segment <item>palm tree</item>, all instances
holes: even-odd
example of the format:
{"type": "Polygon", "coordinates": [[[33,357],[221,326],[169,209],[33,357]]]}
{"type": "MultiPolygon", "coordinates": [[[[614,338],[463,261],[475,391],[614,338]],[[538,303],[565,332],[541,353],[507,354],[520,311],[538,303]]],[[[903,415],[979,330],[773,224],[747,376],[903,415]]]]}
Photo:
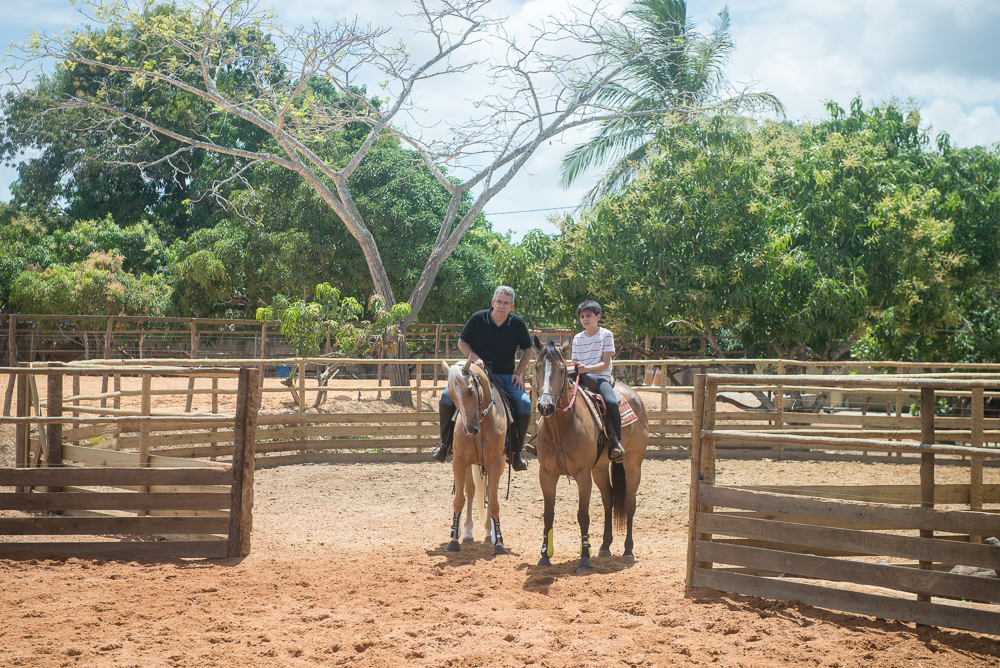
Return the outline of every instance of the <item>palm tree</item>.
{"type": "Polygon", "coordinates": [[[783,113],[783,106],[774,95],[745,90],[732,95],[722,69],[735,47],[730,37],[728,9],[721,10],[711,32],[707,37],[696,32],[694,24],[687,21],[685,0],[637,0],[625,15],[637,19],[634,31],[621,23],[606,32],[608,44],[623,46],[642,45],[649,55],[628,67],[626,78],[604,87],[594,104],[628,114],[602,123],[596,136],[570,150],[561,164],[562,184],[567,187],[589,169],[610,162],[610,167],[584,199],[584,204],[592,203],[624,186],[650,158],[657,129],[694,122],[699,117],[719,114],[734,115],[765,110],[783,113]]]}

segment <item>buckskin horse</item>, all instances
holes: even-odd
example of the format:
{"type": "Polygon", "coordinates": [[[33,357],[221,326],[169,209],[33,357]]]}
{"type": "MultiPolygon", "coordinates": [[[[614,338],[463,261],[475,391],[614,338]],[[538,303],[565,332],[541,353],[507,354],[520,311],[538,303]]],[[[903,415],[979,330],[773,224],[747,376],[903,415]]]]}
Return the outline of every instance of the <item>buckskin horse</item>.
{"type": "MultiPolygon", "coordinates": [[[[486,470],[487,488],[486,540],[494,544],[493,554],[507,554],[500,528],[498,490],[500,478],[505,465],[505,440],[507,433],[507,417],[499,392],[490,384],[486,371],[468,362],[451,365],[443,364],[448,373],[448,393],[458,407],[453,442],[453,465],[455,493],[452,524],[447,551],[460,551],[459,535],[461,513],[468,493],[470,500],[474,493],[472,466],[481,466],[486,470]]],[[[471,503],[469,510],[471,522],[471,503]]]]}
{"type": "Polygon", "coordinates": [[[540,469],[539,476],[544,502],[544,528],[542,554],[538,565],[549,566],[554,552],[553,527],[556,486],[560,475],[567,474],[576,481],[579,493],[578,521],[581,533],[581,552],[577,573],[589,572],[592,568],[589,538],[589,507],[593,481],[600,491],[605,513],[604,533],[598,556],[611,556],[610,548],[613,540],[612,519],[617,530],[626,532],[622,562],[634,563],[633,544],[633,521],[636,505],[636,494],[641,478],[641,468],[649,438],[648,417],[641,400],[633,389],[623,384],[617,384],[615,390],[630,402],[637,419],[622,428],[623,458],[615,463],[608,459],[607,448],[599,444],[600,431],[597,421],[580,395],[578,383],[571,383],[564,352],[552,342],[543,347],[536,335],[533,342],[539,353],[534,369],[534,383],[540,417],[537,433],[536,448],[540,469]]]}

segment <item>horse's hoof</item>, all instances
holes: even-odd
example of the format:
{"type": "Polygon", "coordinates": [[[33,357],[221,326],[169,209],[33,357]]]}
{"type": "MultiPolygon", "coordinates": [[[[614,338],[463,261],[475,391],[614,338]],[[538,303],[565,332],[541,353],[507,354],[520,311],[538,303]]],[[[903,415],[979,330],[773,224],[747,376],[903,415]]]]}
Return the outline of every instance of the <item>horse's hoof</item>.
{"type": "Polygon", "coordinates": [[[543,555],[537,564],[537,566],[552,566],[551,562],[549,558],[543,555]]]}
{"type": "Polygon", "coordinates": [[[446,549],[449,552],[458,552],[462,549],[460,543],[456,540],[451,540],[448,545],[446,549]]]}
{"type": "Polygon", "coordinates": [[[509,553],[502,544],[497,544],[494,546],[493,553],[495,555],[506,555],[509,553]]]}
{"type": "Polygon", "coordinates": [[[576,570],[576,574],[584,574],[592,572],[593,568],[589,565],[580,565],[576,570]]]}
{"type": "Polygon", "coordinates": [[[622,562],[629,564],[635,564],[635,558],[634,554],[629,554],[624,554],[622,557],[622,562]]]}
{"type": "Polygon", "coordinates": [[[597,556],[600,557],[608,557],[612,556],[612,555],[611,551],[607,549],[601,548],[598,552],[597,556]]]}
{"type": "Polygon", "coordinates": [[[578,563],[578,567],[576,570],[576,574],[588,573],[592,571],[592,564],[589,557],[582,557],[578,563]]]}

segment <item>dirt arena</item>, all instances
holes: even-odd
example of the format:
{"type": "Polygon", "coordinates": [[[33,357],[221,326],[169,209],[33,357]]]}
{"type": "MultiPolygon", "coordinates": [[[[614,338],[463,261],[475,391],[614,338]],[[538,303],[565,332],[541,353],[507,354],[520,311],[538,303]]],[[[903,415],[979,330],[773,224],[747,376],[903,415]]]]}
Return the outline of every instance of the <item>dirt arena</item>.
{"type": "MultiPolygon", "coordinates": [[[[445,552],[451,516],[451,469],[440,464],[317,464],[256,471],[253,552],[245,559],[202,561],[118,561],[44,558],[0,559],[0,666],[527,666],[826,666],[931,667],[1000,666],[1000,638],[924,627],[703,590],[686,599],[683,590],[689,462],[650,460],[645,465],[638,500],[634,567],[621,564],[621,536],[616,538],[611,558],[595,558],[593,574],[575,575],[579,534],[576,524],[576,487],[563,479],[559,485],[553,567],[536,567],[543,529],[536,465],[512,478],[509,500],[501,502],[501,522],[509,555],[494,557],[478,521],[475,540],[456,554],[445,552]]],[[[732,484],[917,482],[917,467],[882,464],[721,461],[720,480],[732,484]]],[[[938,482],[967,482],[967,468],[940,466],[938,482]]],[[[593,523],[600,528],[604,510],[593,504],[593,523]]],[[[1000,482],[1000,471],[987,467],[986,482],[1000,482]]],[[[0,439],[9,454],[10,432],[4,430],[0,439]]],[[[271,395],[276,410],[288,395],[271,395]]],[[[355,404],[355,396],[330,399],[355,404]]]]}

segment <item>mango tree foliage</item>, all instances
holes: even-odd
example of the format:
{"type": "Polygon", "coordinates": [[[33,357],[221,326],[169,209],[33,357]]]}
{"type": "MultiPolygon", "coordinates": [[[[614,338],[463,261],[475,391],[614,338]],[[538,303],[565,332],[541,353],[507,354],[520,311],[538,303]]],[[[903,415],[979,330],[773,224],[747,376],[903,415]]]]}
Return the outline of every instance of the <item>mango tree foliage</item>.
{"type": "Polygon", "coordinates": [[[102,147],[111,156],[123,145],[130,148],[165,143],[157,157],[123,159],[145,170],[167,167],[183,175],[201,151],[225,156],[231,168],[219,171],[216,191],[236,182],[252,183],[253,169],[266,163],[300,176],[336,214],[360,246],[375,289],[391,307],[398,301],[370,224],[365,218],[348,181],[377,142],[388,134],[412,146],[449,200],[432,245],[410,295],[408,323],[419,313],[440,269],[488,203],[513,178],[541,145],[568,129],[621,114],[595,97],[655,45],[610,40],[598,27],[612,20],[596,7],[589,12],[575,10],[520,37],[506,32],[503,20],[486,16],[484,0],[449,3],[416,3],[406,28],[420,27],[405,37],[393,38],[389,30],[348,21],[287,30],[251,0],[195,0],[159,8],[148,1],[79,2],[95,27],[66,37],[35,35],[20,51],[21,63],[7,70],[12,88],[48,113],[79,114],[79,129],[89,146],[102,147]],[[492,86],[486,94],[466,103],[457,95],[454,106],[469,112],[467,120],[445,125],[438,116],[422,123],[419,92],[431,79],[456,81],[464,75],[478,76],[492,86]],[[232,118],[256,128],[262,135],[243,142],[209,124],[192,128],[182,116],[157,113],[156,100],[169,101],[169,108],[208,107],[214,120],[232,118]],[[21,72],[53,58],[61,72],[85,71],[94,86],[52,91],[32,86],[21,72]],[[365,138],[354,152],[332,163],[319,150],[325,138],[355,123],[366,127],[365,138]],[[309,85],[317,78],[326,80],[353,104],[330,104],[309,85]],[[377,104],[356,92],[361,86],[381,83],[386,97],[377,104]],[[465,170],[461,179],[453,182],[442,166],[465,170]],[[472,204],[461,214],[466,197],[472,204]]]}
{"type": "Polygon", "coordinates": [[[10,305],[23,313],[71,315],[85,313],[117,316],[130,315],[162,316],[171,289],[161,277],[143,275],[137,277],[123,270],[123,256],[113,253],[95,252],[81,262],[64,265],[56,265],[43,270],[30,268],[17,276],[10,289],[10,305]]]}

